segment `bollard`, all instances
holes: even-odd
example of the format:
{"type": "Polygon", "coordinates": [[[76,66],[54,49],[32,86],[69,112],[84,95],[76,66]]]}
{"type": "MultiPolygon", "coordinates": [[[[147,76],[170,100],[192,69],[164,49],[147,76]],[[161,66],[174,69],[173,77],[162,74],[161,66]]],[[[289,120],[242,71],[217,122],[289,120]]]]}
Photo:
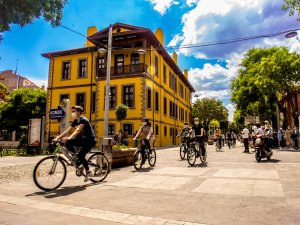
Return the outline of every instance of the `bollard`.
{"type": "Polygon", "coordinates": [[[103,138],[103,145],[102,147],[103,151],[109,162],[109,172],[111,172],[112,166],[112,140],[114,139],[110,138],[103,138]]]}

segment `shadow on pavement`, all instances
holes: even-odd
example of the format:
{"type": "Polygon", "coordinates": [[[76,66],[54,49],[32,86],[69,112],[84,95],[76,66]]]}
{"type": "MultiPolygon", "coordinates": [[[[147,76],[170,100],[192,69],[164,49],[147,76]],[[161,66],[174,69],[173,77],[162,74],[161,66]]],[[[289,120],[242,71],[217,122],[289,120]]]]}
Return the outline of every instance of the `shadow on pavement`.
{"type": "Polygon", "coordinates": [[[150,172],[155,169],[152,167],[148,167],[146,168],[141,168],[140,170],[136,170],[130,171],[133,173],[143,173],[150,172]]]}
{"type": "Polygon", "coordinates": [[[260,162],[258,163],[276,163],[281,162],[281,160],[275,159],[272,159],[268,160],[263,160],[260,162]]]}
{"type": "Polygon", "coordinates": [[[208,166],[208,163],[206,162],[204,163],[196,164],[193,166],[188,166],[191,168],[195,167],[199,167],[203,168],[208,166]]]}
{"type": "MultiPolygon", "coordinates": [[[[59,188],[59,189],[47,192],[45,191],[39,191],[31,194],[27,194],[26,197],[37,196],[43,196],[46,198],[53,198],[65,196],[71,195],[71,194],[79,192],[84,190],[88,187],[97,185],[100,183],[89,183],[91,184],[87,184],[79,186],[71,186],[59,188]]],[[[101,184],[107,182],[105,181],[103,182],[101,182],[101,184]]]]}

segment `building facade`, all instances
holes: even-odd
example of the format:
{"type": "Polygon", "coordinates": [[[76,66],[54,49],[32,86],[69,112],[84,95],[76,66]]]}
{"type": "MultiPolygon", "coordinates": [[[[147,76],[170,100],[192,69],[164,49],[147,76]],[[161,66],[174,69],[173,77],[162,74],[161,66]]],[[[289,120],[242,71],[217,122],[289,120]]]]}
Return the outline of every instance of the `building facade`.
{"type": "Polygon", "coordinates": [[[27,78],[20,75],[17,75],[11,70],[0,71],[0,82],[4,84],[8,89],[9,91],[13,91],[14,89],[23,88],[30,88],[34,89],[35,88],[39,88],[39,86],[38,86],[28,79],[27,78]]]}
{"type": "MultiPolygon", "coordinates": [[[[177,56],[174,52],[172,58],[164,48],[164,34],[160,28],[154,33],[149,29],[118,23],[112,25],[113,33],[111,64],[111,72],[109,109],[109,119],[108,134],[112,136],[121,129],[128,132],[129,144],[132,145],[132,137],[141,125],[141,119],[147,117],[151,121],[156,137],[156,146],[166,146],[180,143],[180,139],[175,138],[185,121],[190,122],[191,118],[191,94],[195,90],[188,81],[188,74],[186,69],[183,74],[177,64],[177,56]],[[116,121],[115,108],[121,104],[129,106],[127,118],[123,121],[116,121]],[[144,54],[139,54],[141,49],[144,54]]],[[[48,96],[47,111],[58,106],[61,100],[65,98],[70,99],[70,105],[82,105],[84,109],[83,115],[90,119],[95,131],[98,140],[103,137],[104,129],[104,113],[107,55],[99,53],[98,49],[107,46],[109,27],[98,32],[95,27],[89,27],[87,33],[88,38],[84,48],[73,49],[64,51],[52,52],[41,54],[50,60],[49,67],[48,96]]],[[[59,132],[59,122],[50,121],[48,114],[46,132],[48,137],[55,135],[59,132]]]]}

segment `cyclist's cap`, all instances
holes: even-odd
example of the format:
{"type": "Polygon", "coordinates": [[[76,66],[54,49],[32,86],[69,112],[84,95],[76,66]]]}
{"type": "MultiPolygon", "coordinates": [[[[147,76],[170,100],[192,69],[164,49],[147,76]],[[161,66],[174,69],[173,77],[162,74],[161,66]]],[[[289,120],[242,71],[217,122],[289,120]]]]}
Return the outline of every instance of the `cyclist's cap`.
{"type": "Polygon", "coordinates": [[[185,122],[184,125],[188,125],[188,122],[185,122]]]}
{"type": "Polygon", "coordinates": [[[199,118],[195,118],[194,121],[199,121],[199,118]]]}
{"type": "Polygon", "coordinates": [[[84,107],[80,106],[73,105],[71,109],[76,109],[78,111],[83,112],[83,108],[84,107]]]}
{"type": "Polygon", "coordinates": [[[149,119],[147,118],[143,118],[142,121],[149,122],[149,119]]]}

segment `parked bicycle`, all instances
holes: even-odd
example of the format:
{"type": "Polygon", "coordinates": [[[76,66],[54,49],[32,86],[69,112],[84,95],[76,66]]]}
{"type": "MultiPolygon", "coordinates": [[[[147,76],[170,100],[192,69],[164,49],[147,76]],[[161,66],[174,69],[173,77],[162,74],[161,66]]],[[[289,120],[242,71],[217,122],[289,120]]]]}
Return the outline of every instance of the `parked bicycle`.
{"type": "MultiPolygon", "coordinates": [[[[74,148],[74,152],[68,150],[63,142],[59,141],[49,144],[49,152],[53,154],[40,160],[36,165],[33,171],[33,176],[34,182],[37,186],[39,188],[45,191],[50,191],[54,190],[58,188],[62,185],[66,178],[67,172],[67,166],[71,166],[75,167],[77,177],[86,176],[85,171],[82,165],[77,167],[75,162],[79,159],[77,155],[80,150],[79,146],[74,148]]],[[[91,155],[88,159],[88,164],[91,169],[92,173],[91,181],[95,183],[103,181],[107,176],[109,172],[109,162],[104,153],[98,151],[94,152],[90,151],[91,155]]]]}
{"type": "MultiPolygon", "coordinates": [[[[137,138],[137,141],[140,141],[140,146],[136,151],[134,154],[134,167],[136,170],[140,170],[142,167],[145,161],[148,160],[149,165],[152,167],[154,167],[156,163],[156,152],[154,148],[153,148],[149,149],[147,148],[149,147],[145,146],[145,150],[144,161],[142,155],[141,148],[144,144],[144,139],[138,140],[137,138]]],[[[153,142],[153,147],[154,147],[154,143],[153,142]]]]}
{"type": "Polygon", "coordinates": [[[199,157],[202,163],[205,163],[207,158],[206,144],[204,144],[204,146],[201,145],[197,139],[197,137],[202,137],[198,135],[196,135],[195,138],[192,138],[190,144],[190,146],[187,151],[187,160],[190,166],[194,166],[197,158],[199,157]],[[203,151],[205,151],[204,153],[203,155],[203,151]]]}

